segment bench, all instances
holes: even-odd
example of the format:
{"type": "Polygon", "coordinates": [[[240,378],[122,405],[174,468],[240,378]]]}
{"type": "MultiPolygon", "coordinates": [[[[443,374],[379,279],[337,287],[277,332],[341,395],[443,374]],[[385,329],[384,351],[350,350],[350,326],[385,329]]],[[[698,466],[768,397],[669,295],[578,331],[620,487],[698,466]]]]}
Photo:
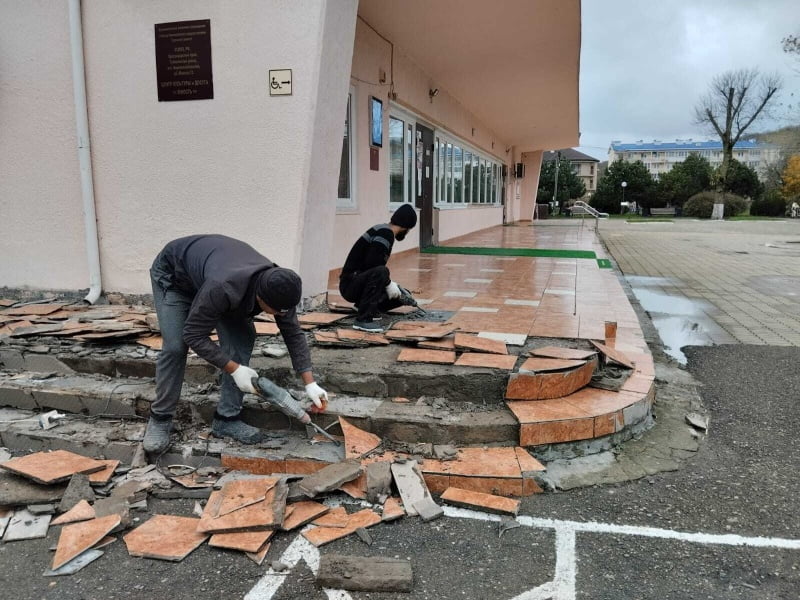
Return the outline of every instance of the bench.
{"type": "Polygon", "coordinates": [[[665,207],[663,208],[651,208],[650,211],[651,216],[675,216],[676,212],[675,207],[665,207]]]}

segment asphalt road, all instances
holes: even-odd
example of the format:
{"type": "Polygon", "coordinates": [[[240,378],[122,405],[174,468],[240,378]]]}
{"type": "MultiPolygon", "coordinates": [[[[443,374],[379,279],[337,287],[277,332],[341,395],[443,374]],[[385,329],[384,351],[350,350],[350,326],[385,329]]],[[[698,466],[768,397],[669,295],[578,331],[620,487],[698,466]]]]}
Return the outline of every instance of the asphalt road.
{"type": "MultiPolygon", "coordinates": [[[[412,561],[415,578],[414,590],[408,594],[350,593],[353,599],[548,599],[722,599],[795,600],[800,597],[800,460],[796,437],[800,422],[797,391],[800,387],[800,349],[737,345],[687,348],[690,372],[703,383],[702,396],[711,418],[709,432],[699,452],[679,470],[617,485],[592,487],[541,495],[523,500],[522,525],[499,536],[496,521],[449,516],[427,524],[411,517],[369,529],[375,543],[369,547],[354,536],[325,546],[321,551],[406,558],[412,561]]],[[[102,558],[74,576],[51,579],[40,576],[49,565],[58,527],[52,529],[47,539],[0,545],[0,598],[23,600],[242,598],[307,599],[348,598],[316,589],[310,568],[302,560],[286,575],[270,575],[240,554],[202,546],[181,563],[129,558],[122,542],[113,543],[102,558]]],[[[150,511],[190,515],[193,501],[151,501],[150,511]]],[[[277,537],[266,560],[279,559],[292,543],[299,549],[296,534],[277,537]]],[[[306,557],[313,564],[313,550],[306,557]]]]}

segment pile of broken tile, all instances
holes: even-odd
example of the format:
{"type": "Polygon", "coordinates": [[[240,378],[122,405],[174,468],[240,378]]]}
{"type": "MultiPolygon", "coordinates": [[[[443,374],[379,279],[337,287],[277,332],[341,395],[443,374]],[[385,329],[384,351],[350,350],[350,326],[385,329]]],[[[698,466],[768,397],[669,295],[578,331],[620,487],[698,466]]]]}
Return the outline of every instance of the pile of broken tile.
{"type": "MultiPolygon", "coordinates": [[[[207,541],[210,547],[241,552],[260,565],[264,563],[274,536],[297,530],[316,547],[355,533],[364,543],[372,543],[367,528],[407,516],[418,516],[427,522],[443,515],[426,482],[438,471],[442,481],[450,481],[450,474],[470,472],[479,477],[486,462],[495,462],[491,450],[500,450],[514,458],[517,475],[537,473],[545,468],[520,448],[485,449],[471,448],[439,448],[440,459],[423,459],[383,448],[381,439],[341,419],[344,460],[309,468],[306,475],[233,471],[223,466],[192,468],[177,464],[159,471],[154,464],[133,468],[114,460],[100,460],[67,451],[38,452],[15,458],[0,450],[0,535],[5,542],[45,537],[50,526],[61,526],[52,564],[44,576],[71,575],[103,555],[103,547],[114,542],[120,534],[130,556],[179,561],[207,541]],[[208,498],[205,503],[195,502],[194,517],[158,513],[134,528],[139,519],[131,516],[134,510],[147,510],[148,495],[171,497],[162,493],[175,485],[208,498]],[[354,498],[358,509],[351,513],[334,497],[342,492],[354,498]]],[[[449,485],[440,491],[442,501],[452,505],[516,516],[519,500],[449,485]]]]}

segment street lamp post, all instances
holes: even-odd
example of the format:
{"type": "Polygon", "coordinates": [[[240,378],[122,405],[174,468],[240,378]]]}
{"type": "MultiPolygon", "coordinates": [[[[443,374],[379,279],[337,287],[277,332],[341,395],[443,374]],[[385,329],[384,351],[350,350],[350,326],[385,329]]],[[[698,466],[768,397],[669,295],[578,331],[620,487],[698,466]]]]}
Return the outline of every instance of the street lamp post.
{"type": "Polygon", "coordinates": [[[624,204],[625,200],[624,201],[625,189],[627,187],[627,183],[626,181],[622,181],[621,183],[622,193],[622,199],[621,203],[624,204]]]}

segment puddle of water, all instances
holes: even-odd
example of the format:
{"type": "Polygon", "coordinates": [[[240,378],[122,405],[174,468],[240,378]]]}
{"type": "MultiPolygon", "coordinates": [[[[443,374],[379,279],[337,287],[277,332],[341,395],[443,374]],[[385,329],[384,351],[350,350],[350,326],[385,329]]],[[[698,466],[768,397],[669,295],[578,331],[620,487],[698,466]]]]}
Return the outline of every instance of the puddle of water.
{"type": "Polygon", "coordinates": [[[657,313],[673,315],[696,316],[705,315],[707,310],[714,308],[708,303],[703,301],[697,301],[681,296],[673,296],[650,290],[634,287],[633,291],[643,308],[650,313],[657,313]]]}
{"type": "Polygon", "coordinates": [[[653,287],[665,285],[674,285],[675,281],[672,278],[664,277],[634,276],[626,276],[626,279],[632,287],[636,288],[649,287],[653,287]]]}
{"type": "Polygon", "coordinates": [[[687,357],[680,349],[685,346],[696,345],[700,346],[713,345],[713,341],[708,332],[700,323],[686,316],[679,315],[675,316],[660,316],[652,315],[652,320],[664,345],[664,352],[685,366],[687,362],[687,357]]]}

